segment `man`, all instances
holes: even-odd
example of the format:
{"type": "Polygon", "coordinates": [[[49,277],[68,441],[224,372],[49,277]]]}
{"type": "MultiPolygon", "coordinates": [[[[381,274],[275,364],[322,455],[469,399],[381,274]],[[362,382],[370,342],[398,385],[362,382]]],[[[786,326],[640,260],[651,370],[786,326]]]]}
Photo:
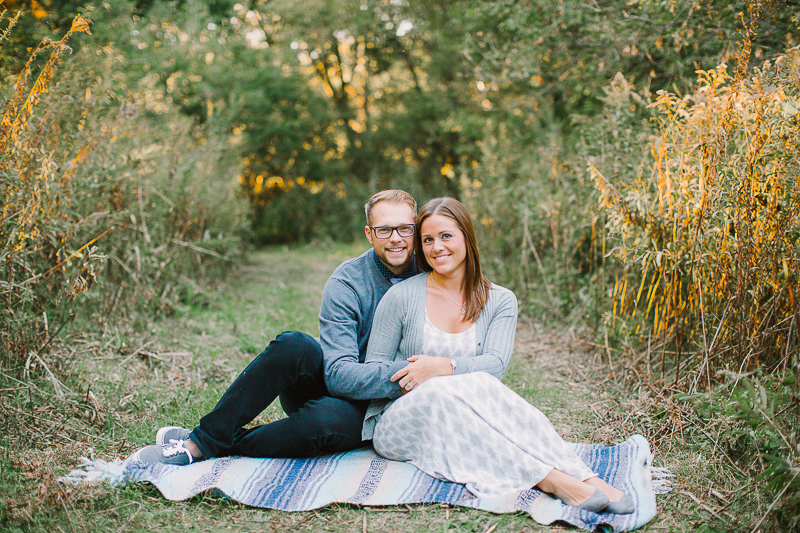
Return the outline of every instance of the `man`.
{"type": "Polygon", "coordinates": [[[365,206],[367,221],[365,233],[372,248],[360,256],[342,263],[334,272],[325,285],[319,317],[320,341],[300,332],[284,332],[273,341],[245,369],[224,393],[215,408],[202,418],[194,430],[173,426],[161,428],[156,435],[156,444],[142,448],[132,455],[131,459],[154,463],[185,465],[206,458],[233,455],[256,457],[305,457],[354,449],[362,445],[361,432],[368,401],[336,398],[337,389],[352,390],[353,386],[364,387],[365,398],[395,398],[401,395],[401,388],[389,378],[405,366],[404,362],[363,365],[375,308],[390,286],[415,274],[414,241],[416,202],[408,193],[398,190],[387,190],[374,194],[365,206]],[[281,404],[288,417],[265,425],[244,429],[247,425],[276,398],[280,397],[281,404]]]}

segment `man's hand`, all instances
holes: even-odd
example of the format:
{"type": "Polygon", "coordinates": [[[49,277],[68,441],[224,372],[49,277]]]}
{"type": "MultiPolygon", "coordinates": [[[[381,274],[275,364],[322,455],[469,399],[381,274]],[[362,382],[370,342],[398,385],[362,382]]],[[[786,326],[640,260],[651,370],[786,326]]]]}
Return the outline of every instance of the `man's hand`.
{"type": "Polygon", "coordinates": [[[450,359],[445,357],[432,357],[424,355],[415,355],[407,359],[408,363],[406,367],[396,373],[390,378],[392,382],[398,382],[404,393],[413,389],[433,377],[440,376],[451,375],[453,371],[450,359]]]}

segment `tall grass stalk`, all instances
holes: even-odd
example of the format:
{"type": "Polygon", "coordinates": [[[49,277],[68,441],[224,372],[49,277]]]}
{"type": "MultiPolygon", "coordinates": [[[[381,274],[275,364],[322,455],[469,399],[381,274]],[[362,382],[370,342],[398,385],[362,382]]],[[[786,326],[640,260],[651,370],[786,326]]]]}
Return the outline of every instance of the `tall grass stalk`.
{"type": "Polygon", "coordinates": [[[720,377],[719,371],[744,372],[763,367],[773,370],[788,368],[790,353],[797,349],[795,288],[800,270],[800,183],[796,162],[800,152],[796,139],[800,136],[797,102],[800,86],[792,74],[798,63],[798,51],[794,49],[774,63],[768,63],[749,80],[736,81],[727,74],[725,67],[699,72],[697,92],[682,97],[666,92],[659,93],[652,106],[659,111],[660,134],[651,140],[652,166],[630,183],[614,183],[593,165],[589,165],[609,217],[609,228],[619,243],[614,253],[627,270],[614,290],[614,314],[647,324],[653,335],[674,344],[673,378],[689,392],[708,387],[720,377]]]}

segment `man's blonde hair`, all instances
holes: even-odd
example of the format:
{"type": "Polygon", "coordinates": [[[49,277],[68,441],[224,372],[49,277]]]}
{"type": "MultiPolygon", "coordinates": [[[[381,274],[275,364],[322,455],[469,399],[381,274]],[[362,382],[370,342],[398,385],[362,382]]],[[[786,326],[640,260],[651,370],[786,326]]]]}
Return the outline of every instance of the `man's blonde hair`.
{"type": "Polygon", "coordinates": [[[382,201],[387,201],[395,203],[405,203],[411,207],[415,217],[418,209],[415,199],[408,193],[401,190],[391,189],[389,190],[384,190],[374,194],[365,205],[365,210],[367,225],[372,225],[372,211],[375,204],[382,201]]]}

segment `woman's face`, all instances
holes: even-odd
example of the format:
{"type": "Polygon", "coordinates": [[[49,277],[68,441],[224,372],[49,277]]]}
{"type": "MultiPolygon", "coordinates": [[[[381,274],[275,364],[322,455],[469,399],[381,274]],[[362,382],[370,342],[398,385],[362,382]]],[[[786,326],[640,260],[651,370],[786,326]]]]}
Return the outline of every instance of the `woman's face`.
{"type": "Polygon", "coordinates": [[[462,275],[465,269],[466,249],[464,234],[453,219],[443,215],[432,215],[423,221],[421,228],[419,228],[422,246],[422,252],[428,264],[439,274],[445,276],[462,275]]]}

